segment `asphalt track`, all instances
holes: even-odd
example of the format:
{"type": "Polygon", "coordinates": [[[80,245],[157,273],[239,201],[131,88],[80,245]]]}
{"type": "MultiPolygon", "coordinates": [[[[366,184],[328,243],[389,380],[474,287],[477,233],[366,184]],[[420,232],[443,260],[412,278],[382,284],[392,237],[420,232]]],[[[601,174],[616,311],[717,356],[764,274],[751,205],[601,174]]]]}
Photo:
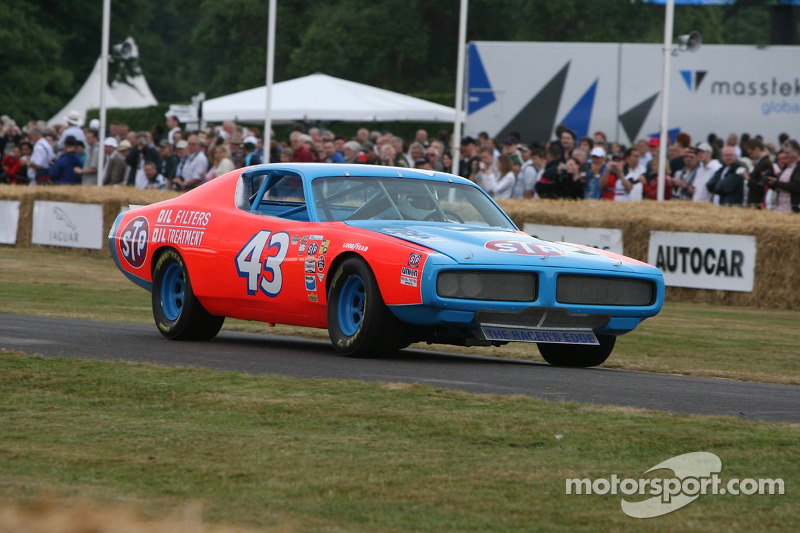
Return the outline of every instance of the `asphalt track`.
{"type": "Polygon", "coordinates": [[[262,374],[274,374],[300,378],[331,378],[370,381],[420,383],[478,393],[521,394],[550,400],[633,407],[678,413],[733,416],[739,419],[800,423],[800,386],[700,378],[599,368],[579,369],[555,368],[543,363],[519,361],[418,350],[405,350],[392,358],[354,359],[339,356],[328,342],[295,337],[223,331],[211,342],[175,342],[164,339],[153,325],[136,325],[16,315],[0,315],[0,348],[34,354],[102,360],[123,360],[171,366],[188,366],[262,374]]]}

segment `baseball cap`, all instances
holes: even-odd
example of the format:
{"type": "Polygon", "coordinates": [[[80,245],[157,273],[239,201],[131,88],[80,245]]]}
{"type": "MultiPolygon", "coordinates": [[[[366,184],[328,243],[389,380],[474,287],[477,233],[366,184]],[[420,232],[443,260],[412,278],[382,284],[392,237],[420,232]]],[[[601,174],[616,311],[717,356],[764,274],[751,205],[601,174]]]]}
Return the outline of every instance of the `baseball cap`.
{"type": "Polygon", "coordinates": [[[648,145],[652,147],[656,147],[660,145],[660,139],[657,137],[651,137],[648,142],[648,145]]]}
{"type": "Polygon", "coordinates": [[[698,151],[702,151],[711,152],[712,150],[711,146],[706,142],[705,142],[698,144],[697,149],[698,151]]]}
{"type": "Polygon", "coordinates": [[[250,145],[256,146],[258,142],[256,137],[254,136],[248,136],[244,138],[243,143],[245,145],[252,144],[250,145]]]}
{"type": "Polygon", "coordinates": [[[591,149],[590,155],[592,157],[597,157],[604,158],[606,157],[606,153],[604,149],[598,146],[591,149]]]}
{"type": "Polygon", "coordinates": [[[106,137],[104,141],[104,145],[116,148],[118,147],[118,143],[116,139],[113,137],[106,137]]]}
{"type": "Polygon", "coordinates": [[[187,141],[182,139],[176,143],[176,149],[185,149],[188,147],[188,143],[187,141]]]}

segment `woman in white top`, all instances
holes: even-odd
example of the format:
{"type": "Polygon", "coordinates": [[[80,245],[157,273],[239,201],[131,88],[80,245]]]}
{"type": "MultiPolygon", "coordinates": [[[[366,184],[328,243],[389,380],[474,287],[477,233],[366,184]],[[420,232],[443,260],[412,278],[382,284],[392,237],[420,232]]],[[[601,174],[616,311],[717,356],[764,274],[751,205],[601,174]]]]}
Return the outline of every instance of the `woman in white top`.
{"type": "Polygon", "coordinates": [[[516,180],[513,170],[513,163],[511,157],[506,154],[501,154],[496,160],[498,172],[484,173],[480,185],[493,199],[506,199],[511,198],[511,194],[516,180]]]}

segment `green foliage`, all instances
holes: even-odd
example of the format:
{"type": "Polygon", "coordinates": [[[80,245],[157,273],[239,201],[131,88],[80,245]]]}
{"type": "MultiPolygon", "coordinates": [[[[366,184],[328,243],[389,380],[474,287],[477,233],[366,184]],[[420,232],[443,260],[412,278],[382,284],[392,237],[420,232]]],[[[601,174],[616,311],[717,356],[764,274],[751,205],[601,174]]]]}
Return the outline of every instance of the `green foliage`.
{"type": "MultiPolygon", "coordinates": [[[[451,93],[455,82],[459,7],[458,0],[317,0],[301,2],[278,1],[275,55],[275,82],[319,72],[405,93],[451,93]]],[[[268,3],[263,0],[130,0],[112,3],[110,45],[121,42],[129,35],[135,38],[140,50],[140,65],[156,98],[161,102],[186,101],[193,95],[204,91],[209,98],[262,85],[265,79],[268,3]]],[[[0,80],[0,112],[21,120],[50,117],[72,97],[88,76],[100,52],[102,3],[95,0],[60,2],[34,1],[0,3],[0,62],[5,68],[0,80]]],[[[584,42],[663,42],[664,6],[646,5],[625,0],[472,0],[469,4],[467,40],[494,40],[584,42]]],[[[740,2],[732,6],[678,6],[675,10],[675,35],[699,30],[707,44],[769,44],[771,2],[740,2]]]]}
{"type": "MultiPolygon", "coordinates": [[[[148,131],[156,124],[164,125],[165,121],[165,116],[169,108],[169,104],[160,104],[144,108],[122,109],[115,108],[107,109],[107,123],[115,121],[127,124],[131,131],[148,131]]],[[[87,121],[95,118],[99,118],[99,109],[90,109],[87,113],[87,121]]]]}

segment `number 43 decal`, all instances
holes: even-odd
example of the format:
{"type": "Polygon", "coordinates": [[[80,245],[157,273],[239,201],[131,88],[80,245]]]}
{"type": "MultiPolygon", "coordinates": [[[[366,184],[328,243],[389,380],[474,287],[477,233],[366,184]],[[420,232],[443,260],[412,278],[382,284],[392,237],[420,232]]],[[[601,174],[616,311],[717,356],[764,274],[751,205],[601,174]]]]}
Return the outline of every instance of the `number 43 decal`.
{"type": "Polygon", "coordinates": [[[281,266],[288,252],[289,236],[287,232],[280,232],[271,235],[270,231],[262,230],[251,238],[249,242],[240,250],[235,259],[239,276],[247,278],[247,292],[251,295],[256,295],[259,289],[264,292],[267,296],[274,297],[280,293],[283,281],[282,277],[281,266]]]}

